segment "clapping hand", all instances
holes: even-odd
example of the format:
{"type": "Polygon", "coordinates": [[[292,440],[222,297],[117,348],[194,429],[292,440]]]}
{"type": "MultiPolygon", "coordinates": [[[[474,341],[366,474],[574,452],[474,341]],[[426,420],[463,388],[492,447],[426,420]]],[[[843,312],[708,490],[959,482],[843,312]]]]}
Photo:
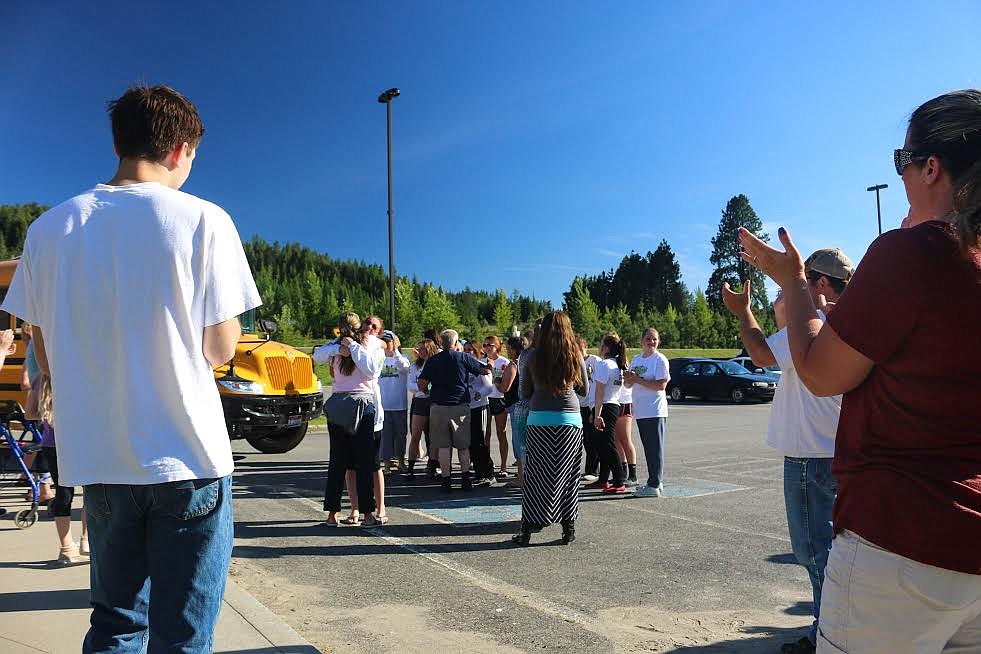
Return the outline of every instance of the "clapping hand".
{"type": "Polygon", "coordinates": [[[0,349],[8,354],[14,354],[16,347],[13,343],[14,339],[14,332],[9,329],[0,331],[0,349]]]}
{"type": "Polygon", "coordinates": [[[778,231],[778,238],[786,250],[782,252],[768,245],[744,228],[740,227],[738,233],[739,240],[744,249],[740,254],[741,258],[761,271],[772,279],[782,288],[789,286],[796,280],[805,280],[803,261],[788,232],[782,226],[778,231]]]}
{"type": "Polygon", "coordinates": [[[722,296],[723,302],[727,309],[735,316],[740,317],[748,314],[750,310],[750,304],[751,282],[747,278],[743,283],[741,292],[736,292],[732,290],[728,282],[724,282],[722,290],[722,296]]]}

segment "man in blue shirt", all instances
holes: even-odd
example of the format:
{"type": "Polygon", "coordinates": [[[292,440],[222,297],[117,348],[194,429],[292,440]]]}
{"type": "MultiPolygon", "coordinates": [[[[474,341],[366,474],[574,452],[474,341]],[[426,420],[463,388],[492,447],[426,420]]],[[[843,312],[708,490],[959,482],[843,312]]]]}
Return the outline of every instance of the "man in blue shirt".
{"type": "Polygon", "coordinates": [[[419,377],[418,386],[420,391],[429,393],[431,405],[429,423],[431,447],[437,448],[442,477],[442,490],[451,491],[450,475],[451,471],[452,448],[456,448],[462,472],[462,490],[472,490],[469,447],[470,441],[470,394],[467,383],[469,374],[478,375],[489,374],[492,370],[491,366],[483,364],[473,357],[456,350],[459,336],[455,330],[447,329],[440,333],[442,351],[427,360],[419,377]]]}

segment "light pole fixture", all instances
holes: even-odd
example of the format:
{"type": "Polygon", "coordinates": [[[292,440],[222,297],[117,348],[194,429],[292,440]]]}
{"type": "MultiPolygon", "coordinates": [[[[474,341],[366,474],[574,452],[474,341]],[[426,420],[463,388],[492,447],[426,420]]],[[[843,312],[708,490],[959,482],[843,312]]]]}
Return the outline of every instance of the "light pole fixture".
{"type": "Polygon", "coordinates": [[[388,234],[389,256],[390,325],[391,330],[395,330],[395,278],[393,232],[393,203],[392,180],[392,109],[391,104],[394,99],[400,95],[400,90],[396,88],[391,88],[379,95],[378,102],[386,105],[387,123],[387,168],[388,190],[388,234]]]}
{"type": "Polygon", "coordinates": [[[879,184],[867,188],[868,193],[874,191],[876,194],[878,224],[878,232],[880,236],[882,233],[881,214],[880,195],[880,191],[889,187],[887,184],[879,184]]]}

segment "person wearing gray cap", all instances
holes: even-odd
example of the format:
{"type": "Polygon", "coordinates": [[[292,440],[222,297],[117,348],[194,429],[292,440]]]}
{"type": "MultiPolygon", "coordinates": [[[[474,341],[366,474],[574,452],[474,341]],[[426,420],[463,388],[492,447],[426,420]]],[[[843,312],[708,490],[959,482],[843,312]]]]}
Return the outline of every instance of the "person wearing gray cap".
{"type": "MultiPolygon", "coordinates": [[[[781,652],[789,654],[808,654],[816,651],[817,630],[825,568],[832,542],[832,509],[838,485],[831,472],[836,434],[841,407],[841,396],[817,397],[806,388],[795,370],[784,320],[783,301],[779,294],[774,304],[779,332],[765,338],[750,308],[750,283],[747,279],[740,293],[733,292],[725,283],[722,292],[725,305],[739,320],[741,340],[753,362],[758,366],[780,365],[782,373],[773,402],[767,437],[768,444],[784,454],[784,487],[785,507],[792,549],[796,559],[808,572],[812,588],[814,621],[807,636],[796,642],[783,645],[781,652]]],[[[855,271],[852,263],[839,248],[824,248],[814,252],[805,262],[805,273],[814,304],[829,312],[855,271]]]]}

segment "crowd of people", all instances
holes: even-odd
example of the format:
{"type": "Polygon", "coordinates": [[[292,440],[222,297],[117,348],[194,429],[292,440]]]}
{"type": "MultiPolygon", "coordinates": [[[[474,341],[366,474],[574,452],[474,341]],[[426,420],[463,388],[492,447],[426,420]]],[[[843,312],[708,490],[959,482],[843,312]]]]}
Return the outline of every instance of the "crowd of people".
{"type": "Polygon", "coordinates": [[[580,487],[614,495],[632,493],[639,497],[657,497],[662,493],[664,435],[667,415],[666,386],[670,378],[666,356],[658,352],[659,335],[653,327],[643,332],[644,349],[627,366],[625,345],[616,333],[607,333],[599,345],[600,356],[589,354],[585,339],[574,335],[568,315],[558,310],[547,315],[524,335],[506,339],[506,357],[498,353],[501,342],[494,334],[479,341],[461,339],[455,330],[447,329],[420,340],[414,347],[412,361],[402,354],[400,340],[377,315],[362,319],[351,311],[339,317],[334,342],[313,348],[313,361],[329,365],[335,382],[324,406],[330,441],[329,465],[324,504],[328,526],[385,524],[390,520],[384,508],[385,476],[397,469],[408,483],[415,480],[420,461],[426,461],[426,476],[440,481],[443,492],[452,492],[453,452],[457,453],[461,491],[501,484],[522,490],[524,523],[516,543],[527,545],[531,531],[560,521],[571,535],[580,487]],[[637,484],[636,453],[629,436],[636,418],[647,460],[653,462],[646,485],[637,484]],[[342,493],[348,488],[351,512],[340,519],[342,493]],[[491,449],[495,427],[501,462],[495,467],[491,449]],[[509,473],[509,453],[514,455],[515,475],[509,473]],[[562,507],[561,516],[542,507],[562,507]]]}
{"type": "MultiPolygon", "coordinates": [[[[894,159],[911,207],[901,227],[877,238],[857,268],[839,249],[824,248],[803,259],[785,228],[779,229],[780,251],[741,229],[742,258],[779,284],[777,334],[763,335],[750,307],[750,287],[723,290],[724,303],[739,319],[741,339],[756,363],[782,365],[768,441],[784,454],[784,502],[794,554],[810,575],[815,622],[807,637],[783,647],[784,653],[981,653],[981,346],[981,90],[946,93],[917,107],[894,159]]],[[[237,316],[261,304],[235,225],[218,206],[179,191],[190,173],[204,129],[194,104],[169,87],[131,87],[108,107],[119,166],[113,178],[47,211],[33,223],[1,309],[32,324],[36,368],[24,383],[31,387],[52,467],[59,559],[91,558],[91,614],[82,652],[210,651],[232,550],[231,453],[212,370],[232,359],[241,330],[237,316]],[[71,490],[84,485],[86,523],[77,546],[70,533],[71,490]]],[[[575,541],[579,497],[584,486],[614,495],[659,496],[663,489],[667,367],[655,328],[644,331],[643,350],[629,362],[618,334],[605,334],[594,356],[561,310],[543,316],[532,333],[502,342],[495,336],[464,343],[452,329],[426,334],[405,358],[398,337],[376,316],[341,315],[335,341],[315,349],[313,358],[330,364],[335,384],[327,403],[330,457],[324,502],[328,525],[386,524],[385,472],[397,467],[411,483],[422,461],[446,492],[456,492],[451,474],[454,449],[460,469],[459,490],[504,482],[521,489],[521,524],[512,542],[524,547],[539,530],[559,523],[564,544],[575,541]],[[631,421],[636,421],[648,468],[646,485],[638,485],[631,421]],[[346,487],[352,512],[339,517],[346,487]],[[491,457],[496,434],[499,465],[491,457]]],[[[0,331],[0,363],[13,337],[0,331]]]]}

